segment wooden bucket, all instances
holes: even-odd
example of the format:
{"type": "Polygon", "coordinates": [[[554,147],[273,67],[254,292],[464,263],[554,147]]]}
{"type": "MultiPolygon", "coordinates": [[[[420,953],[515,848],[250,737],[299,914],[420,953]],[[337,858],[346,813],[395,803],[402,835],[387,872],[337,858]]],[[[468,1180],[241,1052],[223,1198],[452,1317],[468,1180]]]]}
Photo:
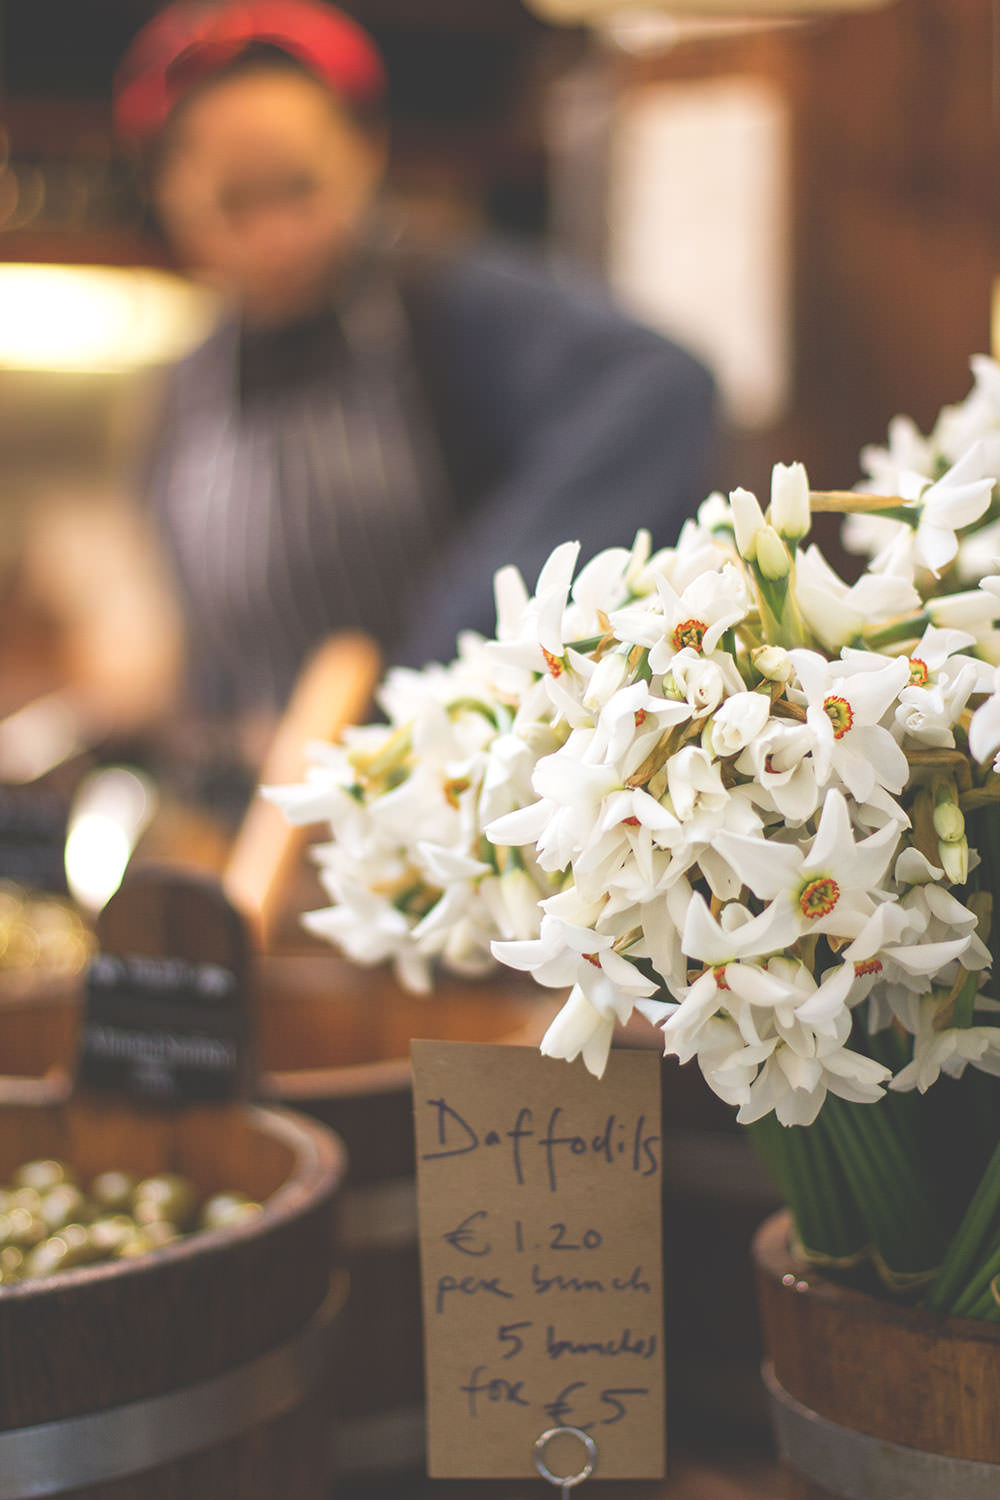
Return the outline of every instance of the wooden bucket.
{"type": "Polygon", "coordinates": [[[768,1220],[755,1238],[754,1255],[767,1358],[764,1370],[777,1437],[796,1500],[995,1500],[1000,1494],[1000,1325],[944,1318],[919,1309],[905,1308],[832,1284],[791,1252],[791,1217],[784,1211],[768,1220]]]}
{"type": "Polygon", "coordinates": [[[417,1233],[413,1104],[409,1046],[411,1037],[537,1045],[555,1008],[550,995],[510,976],[484,983],[444,980],[426,997],[406,993],[383,971],[359,969],[332,956],[264,959],[260,967],[258,1033],[264,1095],[310,1114],[336,1130],[347,1146],[350,1168],[339,1225],[339,1251],[351,1277],[351,1296],[344,1316],[341,1374],[336,1406],[343,1419],[337,1458],[338,1471],[356,1475],[421,1468],[425,1456],[422,1332],[417,1233]]]}
{"type": "Polygon", "coordinates": [[[53,1069],[65,1071],[75,1054],[80,1014],[81,978],[47,978],[25,975],[4,977],[0,984],[0,1077],[40,1078],[53,1069]]]}
{"type": "Polygon", "coordinates": [[[345,1170],[344,1149],[328,1132],[287,1112],[230,1106],[200,1107],[180,1113],[150,1113],[107,1099],[61,1099],[46,1085],[14,1081],[0,1086],[0,1181],[23,1160],[60,1155],[86,1176],[114,1165],[147,1175],[162,1170],[182,1171],[206,1192],[234,1185],[266,1202],[251,1220],[181,1239],[140,1258],[70,1270],[51,1280],[19,1283],[0,1289],[0,1497],[4,1500],[53,1495],[73,1500],[270,1500],[277,1494],[317,1500],[328,1495],[325,1449],[328,1415],[319,1404],[335,1314],[346,1288],[330,1284],[333,1205],[345,1170]]]}

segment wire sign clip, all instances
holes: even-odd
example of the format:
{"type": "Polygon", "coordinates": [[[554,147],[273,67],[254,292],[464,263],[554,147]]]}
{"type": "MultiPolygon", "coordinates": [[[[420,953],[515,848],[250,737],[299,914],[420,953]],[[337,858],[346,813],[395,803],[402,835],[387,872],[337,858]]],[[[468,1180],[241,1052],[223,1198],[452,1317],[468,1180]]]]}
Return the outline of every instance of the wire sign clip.
{"type": "Polygon", "coordinates": [[[597,1461],[597,1446],[592,1437],[582,1429],[572,1426],[559,1426],[546,1430],[535,1442],[535,1465],[541,1477],[561,1491],[561,1500],[567,1500],[570,1489],[580,1484],[593,1474],[597,1461]],[[545,1451],[552,1439],[568,1434],[578,1439],[584,1446],[586,1457],[583,1467],[574,1474],[559,1476],[552,1472],[545,1460],[545,1451]]]}

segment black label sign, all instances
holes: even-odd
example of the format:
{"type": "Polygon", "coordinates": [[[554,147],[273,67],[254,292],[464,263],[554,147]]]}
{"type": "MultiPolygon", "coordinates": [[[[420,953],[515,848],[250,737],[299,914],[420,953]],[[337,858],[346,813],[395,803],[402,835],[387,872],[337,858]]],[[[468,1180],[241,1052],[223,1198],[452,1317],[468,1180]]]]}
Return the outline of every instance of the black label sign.
{"type": "Polygon", "coordinates": [[[237,976],[222,965],[178,959],[100,954],[93,961],[87,979],[87,1005],[78,1066],[80,1084],[163,1102],[220,1101],[239,1094],[245,1070],[247,1016],[237,976]]]}

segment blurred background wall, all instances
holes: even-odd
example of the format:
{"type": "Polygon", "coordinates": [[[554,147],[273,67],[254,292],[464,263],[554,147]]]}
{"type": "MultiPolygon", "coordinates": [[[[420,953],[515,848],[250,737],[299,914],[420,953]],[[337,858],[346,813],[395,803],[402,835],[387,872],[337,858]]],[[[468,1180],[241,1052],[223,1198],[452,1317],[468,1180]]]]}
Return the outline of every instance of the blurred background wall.
{"type": "MultiPolygon", "coordinates": [[[[908,410],[922,423],[968,388],[968,357],[989,346],[991,289],[998,269],[998,163],[1000,159],[1000,0],[898,0],[878,10],[796,24],[708,23],[628,16],[601,32],[549,26],[516,0],[346,0],[384,48],[390,69],[394,144],[393,191],[422,233],[441,238],[489,229],[539,240],[603,274],[635,310],[692,342],[720,373],[729,423],[715,478],[763,487],[773,459],[803,458],[819,488],[853,483],[860,444],[880,437],[894,411],[908,410]]],[[[26,281],[22,265],[163,268],[166,254],[142,206],[130,169],[112,149],[108,101],[114,64],[132,35],[157,7],[151,0],[0,0],[0,588],[10,593],[26,518],[44,503],[105,503],[142,432],[152,370],[197,337],[211,311],[175,286],[147,277],[77,286],[26,281]]]]}

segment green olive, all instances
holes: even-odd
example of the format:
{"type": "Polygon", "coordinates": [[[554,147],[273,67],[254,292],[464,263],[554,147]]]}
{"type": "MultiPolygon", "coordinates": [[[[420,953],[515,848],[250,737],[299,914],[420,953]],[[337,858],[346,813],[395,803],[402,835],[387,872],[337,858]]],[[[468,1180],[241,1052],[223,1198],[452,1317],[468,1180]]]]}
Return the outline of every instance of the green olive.
{"type": "Polygon", "coordinates": [[[158,1176],[147,1178],[138,1184],[135,1193],[133,1212],[138,1223],[146,1224],[165,1219],[184,1227],[193,1220],[197,1211],[198,1195],[192,1183],[187,1179],[176,1174],[165,1173],[158,1176]]]}
{"type": "Polygon", "coordinates": [[[135,1233],[118,1248],[115,1253],[115,1258],[122,1259],[130,1259],[147,1254],[154,1248],[143,1229],[137,1229],[135,1233]]]}
{"type": "Polygon", "coordinates": [[[70,1223],[61,1229],[57,1237],[65,1246],[65,1252],[62,1263],[63,1268],[90,1264],[100,1258],[90,1239],[88,1228],[80,1223],[70,1223]]]}
{"type": "Polygon", "coordinates": [[[129,1215],[118,1214],[95,1219],[88,1228],[92,1246],[102,1255],[112,1255],[138,1231],[135,1222],[129,1215]]]}
{"type": "Polygon", "coordinates": [[[7,1216],[10,1226],[9,1243],[24,1249],[29,1249],[47,1237],[48,1228],[41,1216],[23,1207],[12,1208],[7,1216]]]}
{"type": "Polygon", "coordinates": [[[13,1245],[7,1245],[0,1252],[0,1274],[7,1280],[19,1279],[24,1261],[24,1252],[19,1248],[13,1245]]]}
{"type": "Polygon", "coordinates": [[[256,1217],[262,1210],[262,1205],[254,1201],[249,1201],[236,1208],[228,1222],[231,1225],[244,1223],[256,1217]]]}
{"type": "Polygon", "coordinates": [[[42,1194],[60,1183],[75,1181],[74,1175],[65,1162],[53,1159],[42,1159],[25,1163],[15,1172],[13,1180],[15,1186],[21,1188],[32,1188],[42,1194]]]}
{"type": "Polygon", "coordinates": [[[9,1196],[7,1213],[15,1209],[22,1209],[34,1215],[40,1215],[42,1203],[42,1194],[34,1187],[21,1187],[13,1190],[9,1196]]]}
{"type": "Polygon", "coordinates": [[[137,1182],[135,1175],[125,1171],[111,1170],[98,1174],[89,1185],[89,1194],[105,1213],[117,1214],[127,1211],[131,1205],[137,1182]]]}
{"type": "Polygon", "coordinates": [[[177,1225],[167,1220],[157,1220],[144,1225],[142,1231],[151,1248],[159,1248],[181,1237],[181,1232],[177,1225]]]}
{"type": "Polygon", "coordinates": [[[199,1218],[200,1226],[207,1229],[217,1228],[232,1221],[249,1202],[247,1195],[236,1190],[218,1192],[209,1197],[202,1206],[199,1218]]]}
{"type": "Polygon", "coordinates": [[[260,1213],[262,1206],[237,1189],[217,1191],[199,1209],[200,1195],[193,1181],[177,1173],[165,1172],[137,1181],[134,1173],[113,1168],[93,1176],[85,1193],[78,1185],[75,1172],[67,1163],[53,1159],[41,1159],[20,1165],[7,1188],[0,1188],[0,1290],[18,1280],[47,1278],[70,1268],[112,1258],[132,1259],[175,1241],[195,1225],[208,1230],[245,1222],[260,1213]]]}
{"type": "Polygon", "coordinates": [[[65,1266],[68,1250],[66,1242],[59,1236],[47,1238],[41,1241],[28,1251],[23,1264],[23,1274],[26,1279],[40,1279],[54,1274],[65,1266]]]}
{"type": "Polygon", "coordinates": [[[40,1214],[52,1232],[59,1232],[65,1224],[91,1217],[90,1205],[79,1188],[70,1183],[66,1182],[54,1187],[42,1196],[40,1214]]]}

